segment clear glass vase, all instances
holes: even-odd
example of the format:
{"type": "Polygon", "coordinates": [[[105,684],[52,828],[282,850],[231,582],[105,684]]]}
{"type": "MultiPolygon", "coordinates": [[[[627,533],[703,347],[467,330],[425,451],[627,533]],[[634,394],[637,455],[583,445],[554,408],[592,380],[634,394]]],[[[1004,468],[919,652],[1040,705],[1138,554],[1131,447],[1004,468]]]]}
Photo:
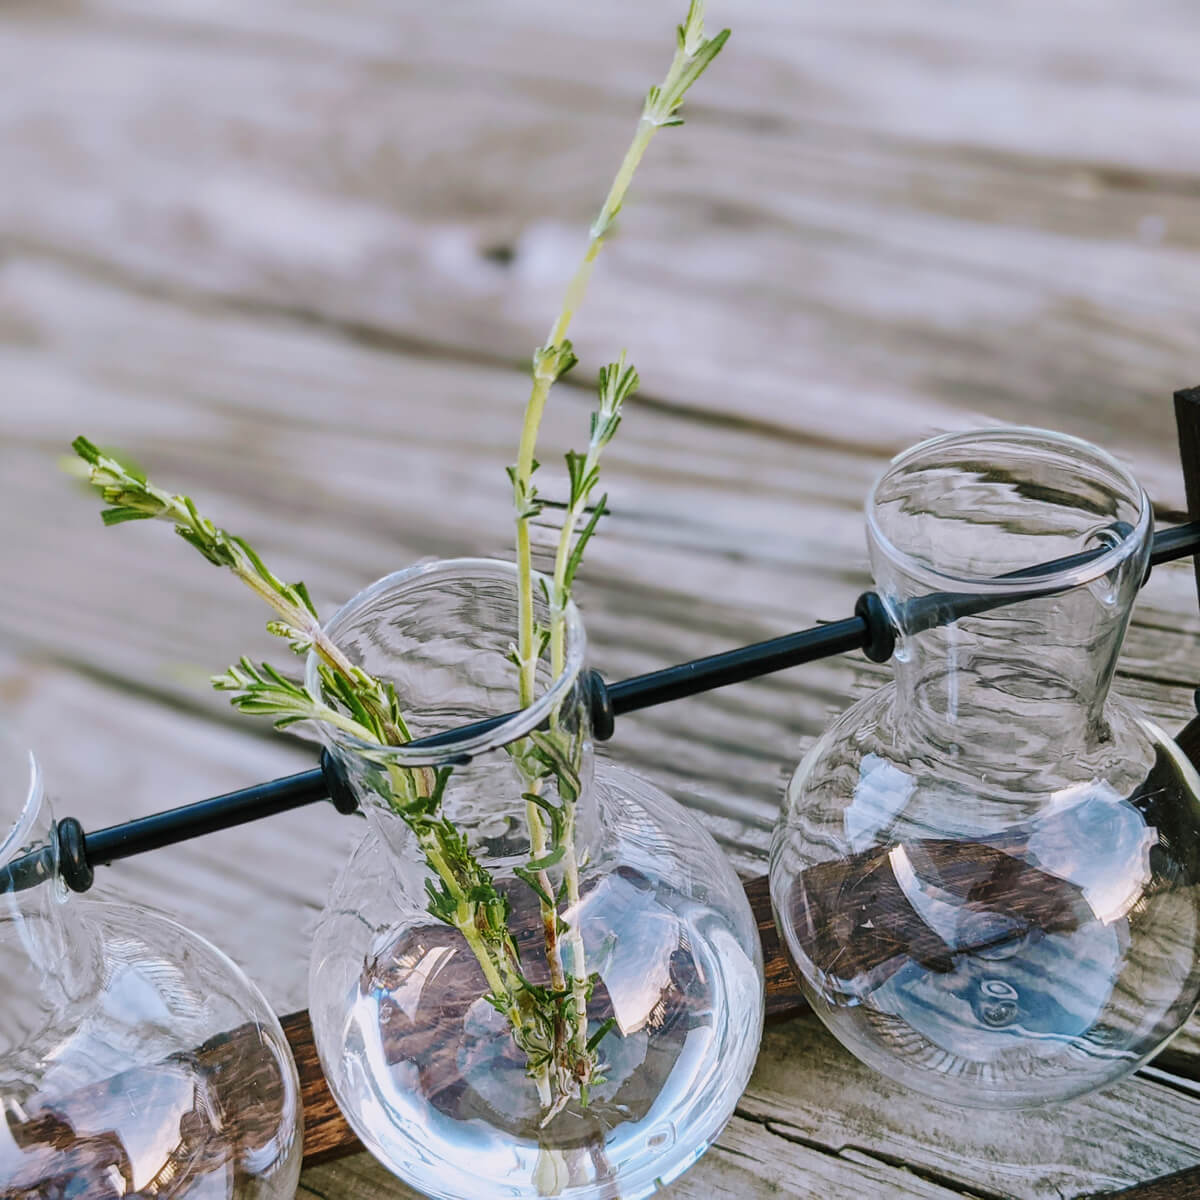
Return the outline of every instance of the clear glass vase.
{"type": "Polygon", "coordinates": [[[1200,994],[1200,779],[1170,738],[1109,689],[1133,603],[1147,569],[1153,521],[1147,496],[1125,470],[1105,453],[1075,439],[1034,430],[999,430],[933,439],[897,457],[868,498],[868,541],[875,580],[898,635],[894,681],[855,705],[825,732],[794,772],[775,834],[770,867],[772,898],[784,945],[812,1006],[834,1034],[862,1060],[908,1086],[969,1106],[1020,1106],[1066,1098],[1111,1083],[1155,1054],[1189,1016],[1200,994]],[[977,610],[947,625],[932,619],[951,596],[977,610]],[[1030,571],[1033,564],[1090,553],[1054,573],[1030,571]]]}
{"type": "MultiPolygon", "coordinates": [[[[481,735],[448,739],[435,750],[385,749],[326,725],[322,732],[369,816],[369,832],[334,888],[314,941],[309,1000],[316,1044],[334,1096],[361,1140],[398,1176],[433,1197],[642,1197],[684,1171],[720,1132],[749,1078],[761,1033],[764,987],[757,929],[739,881],[711,838],[674,800],[630,773],[593,765],[583,627],[573,605],[565,615],[561,670],[555,674],[548,654],[539,665],[537,700],[481,735]]],[[[501,561],[461,560],[421,566],[384,578],[348,603],[326,628],[352,661],[393,685],[414,739],[515,709],[517,671],[508,656],[517,626],[516,569],[501,561]]],[[[321,687],[315,656],[309,662],[309,688],[321,687]]],[[[539,600],[535,619],[549,626],[550,614],[539,600]]]]}
{"type": "Polygon", "coordinates": [[[132,1195],[145,1200],[290,1200],[297,1186],[301,1156],[301,1110],[295,1065],[278,1021],[257,989],[233,963],[207,942],[167,918],[117,904],[69,895],[59,877],[52,817],[34,757],[0,741],[0,891],[0,1196],[8,1200],[111,1200],[132,1195]]]}

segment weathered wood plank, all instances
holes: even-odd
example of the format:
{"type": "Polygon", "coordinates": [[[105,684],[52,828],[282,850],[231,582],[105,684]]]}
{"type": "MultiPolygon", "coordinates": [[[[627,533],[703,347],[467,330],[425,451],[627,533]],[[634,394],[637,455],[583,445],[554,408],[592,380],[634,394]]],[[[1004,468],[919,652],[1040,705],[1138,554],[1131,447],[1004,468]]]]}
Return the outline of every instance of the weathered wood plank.
{"type": "MultiPolygon", "coordinates": [[[[812,1015],[768,1028],[758,1066],[733,1120],[710,1153],[664,1194],[683,1198],[761,1194],[827,1198],[853,1194],[946,1197],[952,1195],[1001,1200],[1080,1197],[1099,1188],[1124,1188],[1194,1164],[1196,1139],[1200,1136],[1200,1101],[1139,1077],[1107,1092],[1050,1108],[1005,1114],[1003,1119],[926,1099],[889,1082],[858,1063],[826,1034],[812,1015]]],[[[319,1197],[407,1197],[413,1194],[364,1154],[306,1171],[301,1194],[319,1197]]]]}
{"type": "MultiPolygon", "coordinates": [[[[943,46],[903,37],[900,22],[871,32],[824,11],[814,27],[785,23],[790,70],[780,65],[780,8],[766,5],[714,96],[751,92],[762,111],[749,128],[712,119],[651,163],[597,282],[578,341],[590,363],[645,330],[631,347],[651,393],[664,404],[754,419],[791,432],[893,451],[930,426],[959,424],[982,408],[991,418],[1054,422],[1098,440],[1123,440],[1158,495],[1178,500],[1178,479],[1160,456],[1171,425],[1151,401],[1187,378],[1198,292],[1194,146],[1182,151],[1174,134],[1197,94],[1180,49],[1160,27],[1147,39],[1132,9],[1118,9],[1095,50],[1131,45],[1138,66],[1108,86],[1082,72],[1087,49],[1055,79],[1056,27],[1034,22],[1018,36],[1008,15],[953,24],[943,46]],[[1065,159],[1028,172],[1028,162],[965,153],[963,139],[999,153],[986,115],[1019,89],[1026,94],[1015,125],[1065,159]],[[853,136],[854,128],[897,111],[912,123],[892,159],[853,136]],[[895,64],[891,72],[855,71],[856,89],[834,86],[849,47],[895,64]],[[819,146],[808,126],[765,119],[772,108],[833,122],[819,146]],[[1184,177],[1129,179],[1119,165],[1148,158],[1184,177]],[[916,120],[938,93],[943,135],[916,120]],[[870,409],[870,421],[847,420],[846,395],[870,409]],[[1077,160],[1089,137],[1107,170],[1077,160]],[[1068,208],[1046,229],[1039,213],[1068,208]]],[[[273,306],[355,330],[511,360],[539,339],[586,221],[626,135],[640,85],[623,96],[624,56],[617,81],[572,107],[573,134],[564,132],[568,94],[538,63],[572,79],[597,46],[536,6],[520,9],[500,38],[471,16],[446,26],[434,64],[458,63],[448,78],[420,57],[423,40],[386,39],[392,62],[276,52],[270,39],[192,38],[158,20],[64,22],[30,13],[5,28],[0,63],[15,99],[0,131],[0,155],[12,171],[0,202],[0,227],[11,241],[185,294],[273,306]],[[492,105],[468,81],[485,69],[506,102],[492,105]]],[[[625,5],[639,69],[662,31],[625,5]]]]}
{"type": "Polygon", "coordinates": [[[1086,1198],[1086,1200],[1194,1200],[1200,1192],[1200,1170],[1192,1169],[1170,1175],[1130,1189],[1122,1189],[1116,1192],[1107,1192],[1086,1198]]]}
{"type": "MultiPolygon", "coordinates": [[[[864,1195],[909,1200],[958,1200],[963,1193],[926,1180],[900,1164],[886,1163],[855,1152],[836,1154],[785,1138],[770,1137],[770,1157],[765,1158],[763,1126],[735,1115],[718,1142],[685,1176],[659,1193],[670,1200],[744,1200],[748,1196],[766,1195],[811,1200],[860,1200],[864,1195]]],[[[364,1152],[353,1157],[306,1171],[298,1195],[303,1200],[387,1200],[418,1197],[364,1152]]]]}

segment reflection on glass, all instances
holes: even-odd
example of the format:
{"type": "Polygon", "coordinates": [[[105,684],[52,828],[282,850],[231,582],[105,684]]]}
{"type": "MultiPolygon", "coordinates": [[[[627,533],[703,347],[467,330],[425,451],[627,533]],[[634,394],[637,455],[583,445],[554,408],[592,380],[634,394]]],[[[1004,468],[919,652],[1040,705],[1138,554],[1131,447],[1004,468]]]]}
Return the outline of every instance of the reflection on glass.
{"type": "Polygon", "coordinates": [[[7,1200],[100,1200],[134,1196],[148,1200],[290,1200],[297,1184],[301,1154],[299,1089],[295,1068],[278,1022],[256,989],[232,963],[207,943],[167,919],[117,905],[66,896],[54,862],[51,817],[33,761],[0,741],[0,824],[4,829],[0,866],[38,861],[37,877],[0,870],[0,1146],[0,1196],[7,1200]]]}

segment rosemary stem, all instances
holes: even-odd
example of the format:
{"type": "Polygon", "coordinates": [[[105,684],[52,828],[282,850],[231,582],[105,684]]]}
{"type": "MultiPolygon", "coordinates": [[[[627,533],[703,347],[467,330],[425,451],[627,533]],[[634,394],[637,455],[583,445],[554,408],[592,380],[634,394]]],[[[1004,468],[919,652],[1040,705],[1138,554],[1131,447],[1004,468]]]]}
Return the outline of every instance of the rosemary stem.
{"type": "MultiPolygon", "coordinates": [[[[560,992],[566,984],[558,944],[558,916],[557,907],[539,898],[540,912],[543,925],[547,962],[550,974],[551,988],[560,992]]],[[[526,817],[531,839],[532,858],[539,859],[546,855],[547,845],[544,819],[536,804],[527,799],[526,804],[526,817]]],[[[547,871],[543,869],[537,872],[538,883],[546,896],[554,896],[554,888],[547,871]]],[[[530,791],[540,791],[542,780],[535,780],[530,785],[530,791]]]]}
{"type": "Polygon", "coordinates": [[[417,840],[428,862],[442,880],[457,902],[456,926],[473,952],[494,995],[505,1002],[509,1020],[515,1030],[524,1030],[524,1020],[502,968],[477,927],[475,916],[476,907],[463,891],[454,872],[447,862],[434,834],[417,832],[417,840]]]}
{"type": "MultiPolygon", "coordinates": [[[[545,347],[554,350],[562,346],[574,316],[582,302],[597,258],[644,154],[659,125],[644,114],[639,119],[636,133],[626,152],[598,217],[593,225],[583,258],[569,282],[560,311],[551,328],[545,347]]],[[[532,559],[528,517],[519,514],[517,521],[517,551],[519,608],[518,629],[518,654],[521,661],[519,691],[522,707],[532,703],[536,663],[533,657],[533,610],[532,559]]],[[[554,375],[547,367],[536,370],[525,414],[518,454],[517,475],[519,483],[527,489],[531,482],[537,439],[554,375]]],[[[672,80],[678,72],[682,51],[677,51],[668,78],[672,80]]]]}
{"type": "Polygon", "coordinates": [[[586,968],[584,944],[579,927],[578,906],[581,898],[578,861],[575,843],[575,805],[568,808],[564,838],[565,849],[564,868],[567,887],[567,908],[576,914],[569,923],[568,942],[571,950],[572,966],[572,986],[573,1000],[577,1015],[574,1034],[576,1053],[582,1057],[587,1054],[588,1031],[587,1008],[588,973],[586,968]]]}
{"type": "MultiPolygon", "coordinates": [[[[584,255],[567,285],[562,304],[544,345],[535,352],[532,385],[525,412],[516,465],[512,472],[516,506],[516,552],[518,579],[518,696],[522,708],[533,704],[537,663],[543,644],[534,617],[532,552],[530,522],[538,510],[532,481],[536,443],[552,383],[576,361],[566,338],[572,321],[583,300],[600,251],[627,194],[636,171],[657,129],[679,123],[676,113],[685,91],[726,41],[728,30],[707,42],[703,36],[703,1],[692,0],[685,23],[678,28],[677,48],[662,86],[650,90],[634,133],[589,236],[584,255]]],[[[573,477],[573,496],[560,536],[555,558],[549,634],[552,677],[557,680],[565,668],[565,611],[571,566],[571,542],[587,500],[587,488],[575,489],[576,478],[588,478],[600,449],[594,437],[582,475],[573,477]]],[[[588,983],[582,937],[574,922],[568,936],[572,954],[573,1051],[579,1060],[581,1085],[587,1082],[588,1043],[587,1014],[588,983]]],[[[564,797],[563,858],[568,903],[576,908],[581,900],[576,840],[575,801],[564,797]]],[[[547,959],[555,981],[563,975],[559,954],[557,905],[541,901],[547,959]]],[[[544,853],[546,839],[542,813],[531,800],[526,805],[531,847],[536,858],[544,853]]],[[[538,880],[544,896],[553,896],[543,870],[538,880]]],[[[552,728],[557,730],[559,713],[552,716],[552,728]]]]}

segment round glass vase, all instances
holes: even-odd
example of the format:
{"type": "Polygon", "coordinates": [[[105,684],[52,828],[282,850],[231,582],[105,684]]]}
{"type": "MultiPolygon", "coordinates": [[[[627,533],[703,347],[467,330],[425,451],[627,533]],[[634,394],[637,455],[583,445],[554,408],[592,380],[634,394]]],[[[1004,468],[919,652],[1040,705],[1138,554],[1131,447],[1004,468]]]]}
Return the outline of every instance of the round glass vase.
{"type": "Polygon", "coordinates": [[[0,1193],[7,1200],[111,1200],[132,1196],[162,1200],[292,1200],[301,1167],[301,1105],[296,1069],[280,1024],[257,989],[231,961],[206,941],[176,923],[153,913],[95,899],[71,896],[60,879],[53,820],[34,759],[0,737],[0,857],[0,1193]]]}
{"type": "MultiPolygon", "coordinates": [[[[435,751],[379,746],[325,724],[321,731],[369,818],[369,831],[333,889],[314,941],[309,1005],[317,1048],[333,1094],[354,1130],[377,1158],[404,1180],[435,1198],[647,1196],[683,1172],[719,1134],[750,1076],[762,1029],[763,968],[756,926],[738,879],[708,833],[672,799],[631,773],[593,765],[583,626],[573,605],[563,617],[561,664],[539,661],[535,702],[476,737],[446,737],[435,751]]],[[[517,671],[509,655],[518,620],[516,568],[500,561],[458,560],[419,566],[382,579],[349,602],[325,628],[353,663],[394,686],[411,735],[418,738],[515,709],[517,671]]],[[[309,690],[322,687],[316,655],[309,659],[309,690]]],[[[551,615],[540,601],[534,619],[549,628],[551,615]]]]}
{"type": "Polygon", "coordinates": [[[966,1106],[1014,1107],[1064,1099],[1112,1083],[1155,1054],[1189,1017],[1200,994],[1200,778],[1172,740],[1109,689],[1132,607],[1147,570],[1153,523],[1148,498],[1122,466],[1086,442],[1037,430],[1001,429],[932,439],[899,456],[876,484],[868,501],[868,539],[874,577],[898,636],[893,681],[853,706],[812,747],[791,780],[772,844],[771,897],[786,950],[811,1005],[836,1037],[863,1061],[908,1086],[966,1106]],[[1053,573],[1029,568],[1074,554],[1086,556],[1053,573]],[[940,625],[949,599],[976,612],[940,625]]]}

